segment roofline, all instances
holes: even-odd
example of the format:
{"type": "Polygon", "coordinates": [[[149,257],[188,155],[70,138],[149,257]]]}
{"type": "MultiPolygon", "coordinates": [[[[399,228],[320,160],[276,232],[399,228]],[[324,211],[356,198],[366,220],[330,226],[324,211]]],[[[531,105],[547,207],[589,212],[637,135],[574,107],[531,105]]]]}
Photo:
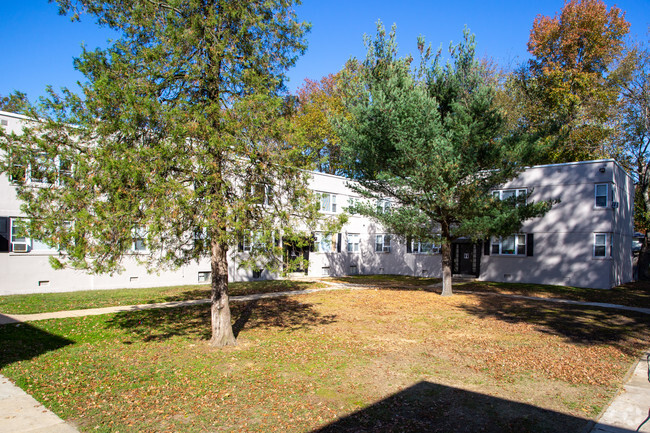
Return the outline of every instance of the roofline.
{"type": "MultiPolygon", "coordinates": [[[[619,167],[625,174],[633,180],[635,179],[615,160],[610,158],[608,159],[593,160],[561,163],[547,164],[530,166],[526,166],[525,169],[537,168],[556,167],[579,165],[586,164],[609,163],[613,163],[619,167]]],[[[344,176],[320,172],[316,170],[305,170],[311,173],[329,177],[337,178],[349,181],[357,181],[354,179],[348,178],[344,176]]]]}
{"type": "Polygon", "coordinates": [[[23,115],[15,113],[3,111],[0,110],[0,115],[4,116],[11,117],[24,120],[28,120],[30,121],[34,120],[33,118],[23,115]]]}
{"type": "Polygon", "coordinates": [[[556,167],[586,164],[609,163],[613,163],[624,173],[631,179],[634,181],[634,179],[630,173],[628,173],[626,169],[622,167],[620,163],[614,159],[608,158],[609,159],[604,159],[583,161],[560,163],[541,165],[537,165],[529,167],[526,167],[526,169],[531,168],[535,168],[556,167]]]}

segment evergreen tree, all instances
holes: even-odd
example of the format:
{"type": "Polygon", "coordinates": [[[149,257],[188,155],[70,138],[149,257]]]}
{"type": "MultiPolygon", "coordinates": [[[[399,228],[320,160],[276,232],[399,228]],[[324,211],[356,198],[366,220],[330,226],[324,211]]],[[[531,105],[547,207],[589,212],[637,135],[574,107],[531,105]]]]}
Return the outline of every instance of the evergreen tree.
{"type": "Polygon", "coordinates": [[[136,256],[155,270],[167,265],[176,266],[209,256],[212,270],[212,346],[234,345],[228,298],[228,249],[248,237],[254,246],[248,265],[276,269],[282,267],[280,237],[301,241],[295,218],[313,223],[318,210],[307,186],[308,173],[299,170],[304,153],[285,142],[286,106],[281,98],[285,72],[305,49],[306,24],[296,21],[292,0],[250,1],[224,0],[59,0],[61,14],[72,13],[75,20],[84,12],[95,16],[98,23],[119,31],[122,36],[107,49],[85,50],[74,64],[87,78],[80,97],[64,89],[62,96],[52,93],[40,109],[30,113],[40,120],[29,125],[21,135],[4,136],[2,170],[15,173],[21,170],[44,175],[44,187],[18,186],[18,196],[29,219],[29,234],[61,249],[61,255],[52,261],[56,267],[69,266],[95,272],[115,272],[135,243],[149,252],[136,256]]]}
{"type": "Polygon", "coordinates": [[[493,235],[508,235],[517,231],[523,220],[543,214],[551,204],[546,202],[533,203],[521,197],[499,202],[490,192],[517,175],[523,168],[521,157],[530,147],[527,141],[507,136],[504,130],[504,119],[494,105],[494,90],[487,85],[484,74],[474,56],[474,39],[466,30],[464,42],[449,48],[453,63],[442,64],[440,54],[431,60],[430,49],[425,50],[422,38],[417,42],[423,58],[419,71],[413,72],[410,57],[398,58],[394,29],[388,37],[380,22],[376,39],[366,41],[368,53],[360,72],[359,85],[351,94],[363,96],[348,100],[351,118],[340,125],[344,153],[350,166],[349,175],[360,183],[355,189],[367,199],[353,209],[375,219],[391,232],[407,239],[412,238],[441,244],[443,285],[442,295],[451,295],[451,242],[463,235],[478,240],[493,235]],[[391,200],[391,207],[375,206],[383,200],[391,200]]]}

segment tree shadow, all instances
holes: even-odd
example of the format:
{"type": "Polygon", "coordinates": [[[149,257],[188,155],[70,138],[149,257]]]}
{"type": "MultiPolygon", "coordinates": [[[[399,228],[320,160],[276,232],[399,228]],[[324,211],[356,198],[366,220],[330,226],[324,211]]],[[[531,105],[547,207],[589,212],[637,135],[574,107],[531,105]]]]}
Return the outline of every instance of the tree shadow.
{"type": "MultiPolygon", "coordinates": [[[[494,433],[560,433],[585,431],[592,421],[522,403],[507,400],[483,394],[423,381],[390,396],[368,407],[337,420],[326,426],[314,431],[314,433],[356,432],[446,432],[471,433],[475,432],[494,433]]],[[[620,433],[629,432],[621,428],[620,433]]]]}
{"type": "MultiPolygon", "coordinates": [[[[107,321],[107,327],[127,330],[133,338],[143,341],[161,341],[177,336],[185,336],[198,339],[206,340],[211,337],[210,315],[210,304],[193,306],[120,312],[107,321]]],[[[331,323],[336,319],[336,315],[322,315],[310,304],[284,297],[251,301],[243,303],[231,303],[230,307],[233,321],[233,331],[237,337],[244,329],[267,328],[280,328],[293,331],[331,323]]]]}
{"type": "Polygon", "coordinates": [[[573,343],[588,345],[597,345],[602,344],[615,345],[628,354],[635,355],[641,350],[645,349],[650,335],[650,316],[640,313],[621,310],[609,309],[587,306],[577,306],[543,301],[509,298],[491,295],[475,295],[478,299],[478,304],[464,304],[460,307],[468,312],[481,318],[494,318],[510,323],[524,322],[535,326],[540,332],[560,336],[573,343]]]}
{"type": "MultiPolygon", "coordinates": [[[[230,283],[228,291],[230,296],[236,296],[266,293],[271,293],[297,291],[312,288],[314,282],[308,281],[286,280],[265,280],[261,281],[238,282],[230,283]]],[[[201,299],[209,299],[211,296],[211,289],[209,285],[202,287],[189,289],[183,292],[167,296],[163,298],[163,302],[177,302],[201,299]]],[[[155,301],[153,299],[150,303],[161,302],[160,300],[155,301]]]]}
{"type": "Polygon", "coordinates": [[[48,332],[26,323],[14,323],[12,324],[0,325],[0,369],[15,362],[31,359],[50,351],[53,351],[74,343],[74,341],[68,339],[48,332]]]}

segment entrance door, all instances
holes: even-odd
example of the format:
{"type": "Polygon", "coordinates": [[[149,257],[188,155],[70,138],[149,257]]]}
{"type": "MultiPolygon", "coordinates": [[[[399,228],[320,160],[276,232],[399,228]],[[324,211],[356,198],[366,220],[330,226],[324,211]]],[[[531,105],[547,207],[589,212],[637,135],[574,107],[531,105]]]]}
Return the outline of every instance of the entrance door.
{"type": "Polygon", "coordinates": [[[480,251],[479,244],[474,244],[467,242],[452,243],[452,270],[453,274],[471,275],[479,276],[480,251]]]}
{"type": "Polygon", "coordinates": [[[303,272],[307,275],[308,269],[310,248],[309,244],[298,246],[291,242],[285,241],[283,242],[284,254],[284,262],[286,267],[291,263],[299,263],[299,257],[303,259],[298,268],[295,268],[291,271],[296,272],[303,272]]]}

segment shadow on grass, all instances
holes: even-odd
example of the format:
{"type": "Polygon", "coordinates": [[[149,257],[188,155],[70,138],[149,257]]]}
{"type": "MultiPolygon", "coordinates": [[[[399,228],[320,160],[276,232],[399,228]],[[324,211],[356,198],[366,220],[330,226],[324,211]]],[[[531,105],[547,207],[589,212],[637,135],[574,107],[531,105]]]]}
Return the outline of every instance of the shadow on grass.
{"type": "MultiPolygon", "coordinates": [[[[353,413],[315,431],[315,433],[358,432],[405,432],[410,431],[433,432],[455,432],[468,433],[472,432],[499,433],[560,433],[584,431],[591,421],[586,419],[482,394],[428,382],[420,382],[364,409],[353,413]]],[[[628,432],[621,429],[621,433],[628,432]]]]}
{"type": "MultiPolygon", "coordinates": [[[[168,339],[175,336],[187,336],[191,338],[208,340],[211,335],[211,326],[210,305],[199,305],[197,306],[122,312],[117,314],[106,323],[108,327],[124,329],[129,331],[133,338],[137,338],[143,341],[159,341],[168,339]]],[[[230,307],[233,321],[233,331],[237,337],[244,329],[265,328],[280,328],[290,330],[304,329],[334,322],[336,315],[322,315],[314,309],[312,304],[300,302],[289,298],[275,298],[252,301],[245,303],[231,303],[230,307]]]]}
{"type": "MultiPolygon", "coordinates": [[[[313,287],[314,283],[309,281],[283,280],[265,280],[263,281],[241,282],[229,283],[228,291],[230,296],[235,296],[266,293],[273,293],[289,291],[298,291],[308,289],[313,287]]],[[[202,286],[204,287],[195,288],[176,294],[164,297],[164,302],[172,302],[203,299],[208,299],[211,295],[211,290],[209,286],[202,286]]]]}
{"type": "Polygon", "coordinates": [[[52,334],[26,323],[0,325],[0,369],[15,362],[31,359],[50,351],[56,350],[74,343],[74,341],[52,334]]]}
{"type": "Polygon", "coordinates": [[[364,285],[375,288],[392,290],[427,291],[439,291],[441,290],[428,287],[441,282],[440,278],[427,278],[401,275],[383,274],[381,275],[363,275],[343,277],[336,277],[332,278],[332,282],[338,282],[359,285],[364,285]]]}
{"type": "Polygon", "coordinates": [[[486,295],[478,295],[479,304],[465,304],[460,307],[472,314],[482,318],[490,317],[511,323],[523,322],[534,325],[541,332],[560,336],[573,343],[590,345],[601,344],[615,345],[621,348],[625,353],[636,355],[638,350],[645,350],[650,334],[650,316],[639,313],[609,309],[604,309],[582,306],[573,306],[540,301],[508,298],[486,295]]]}

